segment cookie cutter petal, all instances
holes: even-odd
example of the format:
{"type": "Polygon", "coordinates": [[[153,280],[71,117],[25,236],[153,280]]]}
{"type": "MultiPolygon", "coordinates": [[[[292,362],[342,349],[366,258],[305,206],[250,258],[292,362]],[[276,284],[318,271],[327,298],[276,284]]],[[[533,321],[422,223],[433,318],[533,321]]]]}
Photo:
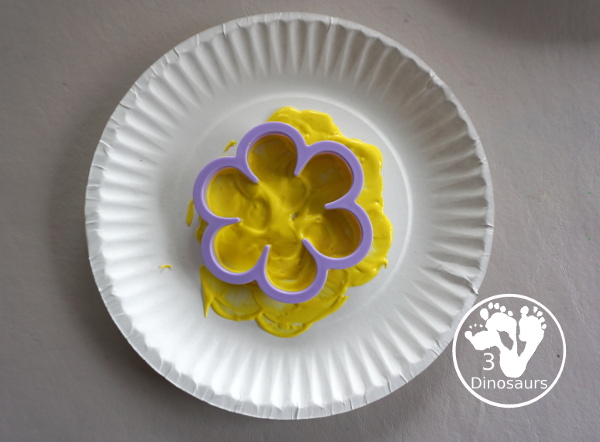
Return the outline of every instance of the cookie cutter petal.
{"type": "Polygon", "coordinates": [[[247,132],[239,143],[236,155],[232,157],[221,157],[211,162],[200,171],[193,188],[193,197],[196,209],[208,225],[202,238],[201,251],[204,262],[209,271],[219,279],[232,284],[244,284],[255,280],[266,295],[278,301],[286,303],[298,303],[307,301],[317,295],[325,285],[328,271],[332,269],[344,269],[358,264],[367,254],[371,247],[373,239],[373,230],[371,222],[365,210],[356,202],[364,183],[364,174],[359,160],[348,147],[333,141],[321,141],[308,146],[301,134],[293,126],[280,122],[269,122],[257,126],[247,132]],[[330,257],[319,252],[308,239],[302,239],[303,244],[314,260],[317,268],[313,281],[305,288],[297,291],[288,291],[275,286],[268,277],[267,262],[271,244],[266,245],[254,266],[245,272],[234,272],[225,268],[216,255],[215,240],[218,231],[224,227],[242,221],[237,217],[223,217],[215,215],[208,207],[207,196],[208,187],[214,177],[221,171],[228,168],[238,169],[254,183],[258,183],[258,178],[249,167],[248,152],[259,140],[271,135],[277,135],[287,137],[295,144],[297,152],[297,162],[293,175],[298,176],[312,157],[321,154],[330,154],[338,156],[347,164],[352,176],[352,183],[348,192],[336,200],[324,205],[325,209],[345,209],[354,215],[361,229],[361,239],[355,250],[349,255],[338,258],[330,257]]]}

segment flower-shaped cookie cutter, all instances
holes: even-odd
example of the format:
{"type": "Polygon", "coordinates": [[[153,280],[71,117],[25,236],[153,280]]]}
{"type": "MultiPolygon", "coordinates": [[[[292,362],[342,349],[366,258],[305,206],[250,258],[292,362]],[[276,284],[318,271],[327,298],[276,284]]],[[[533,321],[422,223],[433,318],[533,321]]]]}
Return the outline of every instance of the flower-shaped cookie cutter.
{"type": "Polygon", "coordinates": [[[233,284],[244,284],[255,280],[264,293],[275,300],[286,303],[299,303],[309,300],[319,293],[324,286],[330,269],[344,269],[357,265],[367,254],[373,242],[373,228],[367,213],[356,201],[363,187],[364,179],[362,167],[358,159],[348,147],[333,141],[320,141],[308,146],[301,134],[293,127],[285,123],[277,122],[268,122],[255,127],[245,134],[240,142],[235,156],[215,159],[203,168],[197,177],[193,190],[194,203],[199,214],[208,224],[201,241],[201,252],[205,265],[212,274],[223,281],[233,284]],[[241,218],[216,216],[210,209],[207,200],[207,190],[214,177],[221,171],[228,168],[238,169],[254,183],[258,183],[259,179],[250,169],[248,154],[253,146],[262,139],[272,135],[287,137],[296,145],[297,158],[294,176],[298,176],[313,157],[320,154],[332,154],[342,159],[349,167],[352,177],[352,183],[348,192],[336,200],[323,205],[325,209],[345,209],[354,215],[360,227],[361,238],[355,250],[347,256],[334,258],[323,254],[316,249],[307,238],[302,240],[304,246],[313,258],[316,265],[316,273],[312,282],[306,288],[296,291],[287,291],[277,287],[270,280],[267,273],[267,260],[271,244],[266,245],[256,263],[251,269],[244,272],[234,272],[225,268],[217,256],[215,248],[215,238],[221,228],[240,222],[241,218]]]}

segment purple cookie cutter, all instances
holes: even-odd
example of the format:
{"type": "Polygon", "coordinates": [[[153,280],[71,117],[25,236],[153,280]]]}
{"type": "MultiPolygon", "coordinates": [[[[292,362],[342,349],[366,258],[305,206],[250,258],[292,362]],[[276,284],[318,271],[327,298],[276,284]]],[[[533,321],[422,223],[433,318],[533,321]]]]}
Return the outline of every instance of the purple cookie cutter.
{"type": "Polygon", "coordinates": [[[193,196],[195,206],[199,214],[208,224],[201,243],[201,252],[205,265],[212,274],[223,281],[233,284],[244,284],[255,280],[266,295],[278,301],[286,303],[299,303],[309,300],[319,293],[324,286],[330,269],[342,269],[351,267],[359,263],[367,254],[370,249],[373,238],[372,224],[366,212],[356,201],[362,189],[364,180],[363,171],[359,160],[345,145],[332,141],[321,141],[308,146],[300,133],[293,127],[285,123],[277,122],[268,122],[255,127],[245,134],[239,144],[236,155],[232,157],[222,157],[212,161],[200,171],[194,185],[193,196]],[[248,161],[248,153],[257,142],[270,135],[280,135],[288,138],[295,144],[297,151],[297,162],[293,175],[298,176],[311,158],[319,154],[333,154],[344,160],[352,173],[353,182],[348,192],[337,200],[324,205],[325,209],[346,209],[355,216],[361,229],[361,239],[355,251],[346,257],[332,258],[321,253],[304,237],[303,244],[315,260],[317,270],[313,282],[307,287],[298,291],[287,291],[274,286],[267,274],[267,259],[271,245],[266,245],[256,264],[250,270],[243,272],[233,272],[225,268],[216,255],[214,242],[218,231],[225,226],[240,222],[241,218],[216,216],[208,207],[206,191],[213,178],[223,169],[232,168],[238,169],[254,183],[258,183],[258,177],[251,171],[248,161]]]}

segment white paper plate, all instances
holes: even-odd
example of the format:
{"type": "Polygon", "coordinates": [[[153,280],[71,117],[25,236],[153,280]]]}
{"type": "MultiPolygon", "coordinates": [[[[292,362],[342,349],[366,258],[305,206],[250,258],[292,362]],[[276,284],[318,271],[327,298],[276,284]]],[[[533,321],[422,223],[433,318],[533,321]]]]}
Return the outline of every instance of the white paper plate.
{"type": "Polygon", "coordinates": [[[149,364],[178,387],[218,407],[248,415],[278,419],[311,418],[345,412],[381,398],[410,381],[436,358],[450,341],[459,320],[474,301],[486,268],[491,247],[493,204],[489,171],[479,139],[465,112],[446,86],[424,63],[392,39],[354,23],[319,15],[289,13],[247,17],[201,32],[167,53],[139,78],[116,109],[103,134],[93,160],[86,194],[86,221],[90,260],[97,283],[110,314],[129,342],[149,364]],[[384,156],[385,211],[396,229],[388,266],[369,284],[350,289],[346,305],[298,337],[283,340],[265,333],[252,321],[236,323],[211,313],[204,319],[198,270],[201,260],[193,228],[185,226],[185,215],[196,173],[209,161],[221,155],[226,144],[268,118],[272,112],[284,106],[328,112],[345,135],[378,145],[384,156]],[[168,263],[173,269],[159,269],[168,263]]]}

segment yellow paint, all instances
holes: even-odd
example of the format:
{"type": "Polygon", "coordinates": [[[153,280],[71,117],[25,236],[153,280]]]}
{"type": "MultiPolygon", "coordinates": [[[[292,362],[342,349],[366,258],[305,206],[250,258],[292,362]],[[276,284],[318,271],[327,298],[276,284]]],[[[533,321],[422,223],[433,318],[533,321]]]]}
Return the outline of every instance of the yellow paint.
{"type": "Polygon", "coordinates": [[[267,273],[274,285],[285,290],[298,291],[309,285],[315,277],[317,265],[301,241],[306,237],[320,252],[333,257],[342,257],[351,254],[357,247],[361,237],[360,228],[354,216],[346,210],[326,210],[323,205],[338,199],[348,192],[352,183],[351,171],[342,159],[331,154],[322,154],[315,157],[309,162],[299,176],[294,176],[294,170],[297,160],[297,152],[294,143],[289,138],[278,136],[269,136],[258,142],[249,152],[248,159],[251,168],[259,180],[258,184],[251,182],[240,170],[232,168],[225,169],[214,177],[207,190],[207,203],[213,214],[224,217],[241,217],[241,222],[220,229],[215,239],[215,252],[224,267],[234,272],[243,272],[253,268],[266,245],[271,244],[267,265],[267,273]]]}
{"type": "MultiPolygon", "coordinates": [[[[312,159],[298,177],[293,176],[296,154],[294,146],[285,138],[272,136],[266,138],[253,147],[249,155],[249,162],[253,171],[259,177],[259,184],[252,183],[236,169],[228,169],[218,174],[211,183],[207,192],[209,207],[219,216],[239,216],[243,221],[222,229],[216,237],[215,246],[217,254],[223,265],[234,271],[245,271],[253,266],[265,244],[270,243],[272,247],[268,263],[268,274],[275,285],[288,290],[298,290],[309,284],[315,271],[313,259],[301,245],[302,238],[308,238],[318,250],[331,256],[345,256],[354,250],[359,240],[360,230],[354,216],[343,210],[325,210],[323,206],[346,193],[351,183],[350,171],[342,160],[333,155],[320,155],[312,159]]],[[[378,148],[358,140],[345,138],[327,114],[314,111],[299,111],[289,106],[276,111],[269,120],[288,123],[300,131],[309,145],[321,140],[337,141],[351,149],[361,162],[366,182],[357,201],[367,212],[373,225],[374,239],[372,247],[367,256],[357,265],[347,269],[330,271],[325,286],[317,296],[306,302],[298,304],[286,304],[275,301],[265,295],[255,283],[232,285],[217,279],[203,266],[200,271],[206,316],[210,307],[222,317],[234,320],[254,320],[266,331],[279,337],[292,337],[304,332],[315,322],[332,313],[344,304],[348,287],[364,284],[374,278],[382,267],[387,265],[386,257],[392,241],[392,225],[383,212],[383,182],[381,176],[382,157],[378,148]]],[[[202,219],[196,235],[200,241],[207,224],[202,219]]]]}
{"type": "Polygon", "coordinates": [[[193,220],[194,214],[194,203],[193,199],[191,199],[188,205],[187,211],[186,214],[186,223],[188,227],[191,226],[193,220]]]}
{"type": "Polygon", "coordinates": [[[238,143],[234,140],[231,140],[226,146],[224,150],[224,154],[225,153],[229,151],[231,147],[235,146],[238,143]]]}
{"type": "Polygon", "coordinates": [[[164,269],[172,269],[172,265],[163,265],[159,267],[161,270],[164,269]]]}

